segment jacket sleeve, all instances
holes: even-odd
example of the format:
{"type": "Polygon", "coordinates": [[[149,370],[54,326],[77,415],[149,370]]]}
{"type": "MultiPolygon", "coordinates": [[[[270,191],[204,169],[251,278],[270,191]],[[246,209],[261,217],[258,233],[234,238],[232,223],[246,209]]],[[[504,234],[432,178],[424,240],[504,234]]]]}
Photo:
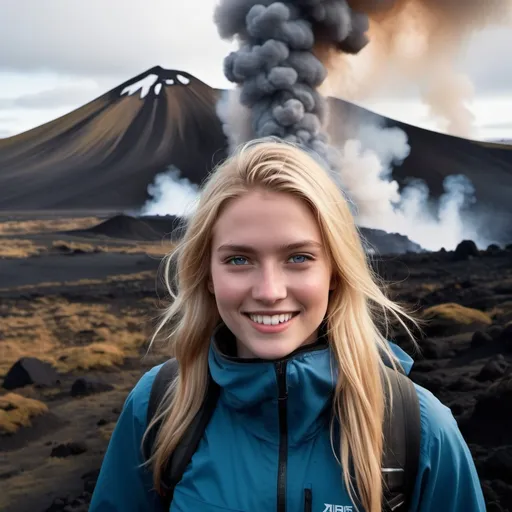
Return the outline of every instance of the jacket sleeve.
{"type": "Polygon", "coordinates": [[[432,511],[455,512],[485,512],[486,508],[482,489],[475,465],[470,451],[449,408],[444,406],[432,393],[416,385],[420,402],[422,433],[420,460],[415,492],[411,504],[411,512],[428,512],[432,511]]]}
{"type": "Polygon", "coordinates": [[[151,473],[146,467],[142,467],[143,459],[140,446],[146,426],[146,416],[151,385],[157,372],[157,366],[144,375],[128,395],[112,435],[106,452],[104,456],[101,468],[91,501],[89,512],[158,512],[162,511],[158,495],[153,489],[151,473]]]}

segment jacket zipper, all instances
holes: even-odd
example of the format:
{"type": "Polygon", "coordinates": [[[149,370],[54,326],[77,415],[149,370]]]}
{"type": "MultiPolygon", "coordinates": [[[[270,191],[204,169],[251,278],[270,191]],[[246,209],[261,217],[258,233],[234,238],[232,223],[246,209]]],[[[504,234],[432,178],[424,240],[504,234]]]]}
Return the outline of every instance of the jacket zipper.
{"type": "Polygon", "coordinates": [[[275,367],[277,376],[278,392],[278,406],[279,428],[279,449],[278,470],[277,493],[277,512],[286,512],[286,478],[288,450],[287,427],[287,396],[286,373],[286,361],[276,363],[275,367]]]}
{"type": "Polygon", "coordinates": [[[304,489],[304,512],[312,512],[312,490],[311,488],[308,488],[304,489]]]}

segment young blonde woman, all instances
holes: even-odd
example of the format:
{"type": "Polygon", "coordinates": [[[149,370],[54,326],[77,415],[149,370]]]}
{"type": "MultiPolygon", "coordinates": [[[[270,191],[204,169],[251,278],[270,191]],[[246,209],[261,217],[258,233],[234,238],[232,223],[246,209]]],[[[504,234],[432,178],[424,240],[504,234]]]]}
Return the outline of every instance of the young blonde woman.
{"type": "MultiPolygon", "coordinates": [[[[92,499],[90,511],[142,511],[163,510],[159,498],[167,460],[200,409],[210,377],[221,391],[198,447],[174,491],[170,509],[174,512],[267,512],[304,512],[306,491],[308,511],[317,512],[382,511],[382,457],[386,383],[384,366],[410,371],[412,359],[385,337],[391,319],[406,325],[414,319],[387,297],[370,267],[347,202],[318,160],[299,148],[283,142],[264,140],[246,144],[213,173],[204,187],[197,207],[176,252],[177,291],[159,326],[169,339],[169,351],[179,364],[179,373],[164,402],[153,457],[146,463],[142,451],[151,385],[161,366],[148,371],[129,394],[109,444],[92,499]]],[[[418,469],[409,511],[475,512],[485,511],[483,495],[470,452],[449,409],[423,388],[415,385],[420,407],[421,437],[418,469]]],[[[167,267],[169,291],[174,290],[167,267]]]]}

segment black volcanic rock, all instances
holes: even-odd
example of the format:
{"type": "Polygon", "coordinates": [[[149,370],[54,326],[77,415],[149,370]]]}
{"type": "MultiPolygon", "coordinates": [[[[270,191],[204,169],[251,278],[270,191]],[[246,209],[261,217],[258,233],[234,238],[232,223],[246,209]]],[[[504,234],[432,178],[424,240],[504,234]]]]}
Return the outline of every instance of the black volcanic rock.
{"type": "Polygon", "coordinates": [[[468,425],[466,425],[465,432],[470,440],[475,436],[484,435],[478,425],[487,424],[485,435],[488,437],[492,432],[495,442],[499,445],[504,443],[512,431],[512,376],[508,372],[505,376],[491,385],[484,394],[479,397],[476,404],[468,425]]]}
{"type": "Polygon", "coordinates": [[[479,331],[479,330],[474,332],[471,342],[473,348],[474,346],[475,348],[488,345],[490,343],[492,343],[493,339],[491,335],[487,332],[479,331]]]}
{"type": "Polygon", "coordinates": [[[75,380],[71,388],[70,394],[75,397],[80,396],[85,396],[98,393],[109,391],[115,388],[107,383],[89,378],[90,377],[82,377],[75,380]]]}
{"type": "Polygon", "coordinates": [[[470,240],[464,240],[458,244],[454,252],[454,259],[459,260],[466,260],[472,257],[478,257],[480,254],[476,245],[474,241],[470,240]]]}
{"type": "Polygon", "coordinates": [[[11,390],[23,387],[29,385],[33,385],[41,387],[50,387],[60,384],[60,379],[59,375],[52,365],[33,357],[23,357],[14,364],[7,373],[3,383],[3,388],[11,390]]]}
{"type": "Polygon", "coordinates": [[[76,442],[72,442],[61,444],[53,448],[50,455],[51,457],[64,458],[71,456],[75,456],[84,453],[88,450],[86,443],[80,441],[76,442]]]}
{"type": "Polygon", "coordinates": [[[484,365],[480,372],[476,377],[477,380],[482,382],[489,381],[493,381],[499,378],[504,376],[507,369],[509,365],[504,358],[500,353],[497,357],[489,361],[484,365]]]}
{"type": "Polygon", "coordinates": [[[512,351],[512,321],[508,323],[507,324],[501,332],[499,338],[499,340],[503,343],[505,347],[508,351],[512,351]]]}
{"type": "Polygon", "coordinates": [[[504,329],[502,326],[497,325],[493,325],[488,328],[487,328],[485,332],[490,335],[493,340],[500,340],[504,329]]]}
{"type": "Polygon", "coordinates": [[[87,492],[93,493],[100,471],[99,469],[91,471],[90,471],[86,473],[81,477],[84,483],[84,491],[87,492]]]}
{"type": "Polygon", "coordinates": [[[499,448],[490,455],[486,461],[482,472],[486,478],[496,479],[494,478],[502,478],[506,475],[512,475],[512,446],[504,446],[499,448]]]}
{"type": "Polygon", "coordinates": [[[502,250],[499,245],[495,244],[491,244],[487,247],[486,252],[488,255],[492,255],[499,254],[501,251],[502,250]]]}

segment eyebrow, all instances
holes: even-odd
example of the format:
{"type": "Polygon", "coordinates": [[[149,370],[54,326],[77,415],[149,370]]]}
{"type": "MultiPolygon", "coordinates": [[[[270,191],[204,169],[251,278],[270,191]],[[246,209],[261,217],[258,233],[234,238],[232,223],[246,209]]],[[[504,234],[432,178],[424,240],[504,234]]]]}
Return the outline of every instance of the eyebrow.
{"type": "MultiPolygon", "coordinates": [[[[288,244],[280,245],[278,248],[278,250],[283,252],[288,251],[307,248],[315,248],[319,249],[323,247],[321,243],[313,240],[304,240],[288,244]]],[[[217,251],[228,251],[246,253],[253,253],[258,252],[252,247],[247,245],[233,244],[224,244],[217,249],[217,251]]]]}

